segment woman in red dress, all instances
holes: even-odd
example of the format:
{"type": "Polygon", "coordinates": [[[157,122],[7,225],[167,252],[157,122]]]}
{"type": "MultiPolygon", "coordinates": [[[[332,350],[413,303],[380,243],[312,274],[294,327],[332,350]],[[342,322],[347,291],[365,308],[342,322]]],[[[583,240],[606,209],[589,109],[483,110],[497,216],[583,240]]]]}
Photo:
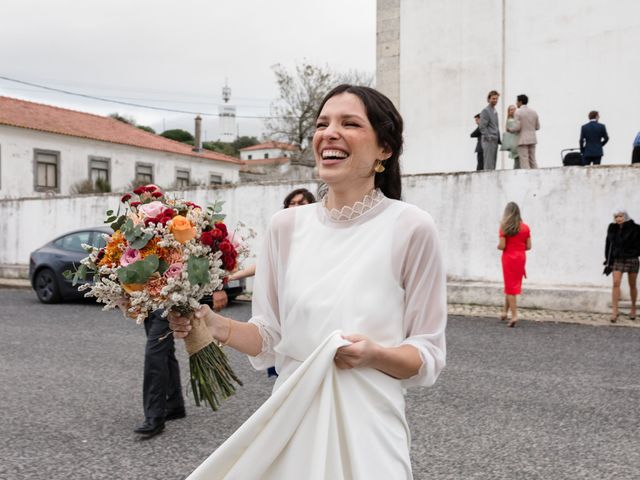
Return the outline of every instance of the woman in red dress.
{"type": "Polygon", "coordinates": [[[501,320],[506,321],[510,309],[511,311],[511,319],[508,324],[509,327],[515,327],[517,320],[517,305],[516,296],[521,293],[522,278],[526,276],[525,266],[526,260],[526,251],[531,249],[530,228],[522,221],[518,205],[514,202],[509,202],[505,208],[500,227],[498,249],[503,251],[502,260],[504,283],[505,302],[501,320]]]}

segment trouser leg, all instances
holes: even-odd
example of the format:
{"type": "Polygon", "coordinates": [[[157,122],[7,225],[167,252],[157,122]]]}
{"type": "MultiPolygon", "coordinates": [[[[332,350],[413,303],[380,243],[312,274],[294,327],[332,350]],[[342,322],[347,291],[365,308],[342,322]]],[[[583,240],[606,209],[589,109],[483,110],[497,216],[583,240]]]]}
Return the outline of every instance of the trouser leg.
{"type": "Polygon", "coordinates": [[[519,158],[520,160],[520,168],[523,169],[527,169],[531,168],[530,166],[530,162],[528,145],[519,145],[517,149],[519,158]]]}
{"type": "Polygon", "coordinates": [[[483,152],[477,152],[477,166],[476,170],[479,171],[483,170],[484,167],[483,152]]]}
{"type": "Polygon", "coordinates": [[[172,334],[160,340],[169,330],[167,319],[161,317],[161,312],[157,311],[151,314],[145,321],[145,328],[147,335],[147,340],[145,353],[143,389],[143,404],[146,417],[164,417],[167,405],[167,397],[171,395],[173,401],[182,396],[181,390],[178,394],[176,387],[180,383],[177,360],[175,358],[175,347],[172,334]]]}
{"type": "Polygon", "coordinates": [[[528,145],[529,149],[529,164],[531,169],[537,169],[538,167],[537,161],[536,158],[536,146],[537,145],[533,144],[532,145],[528,145]]]}
{"type": "Polygon", "coordinates": [[[483,152],[484,166],[484,170],[495,170],[496,166],[497,150],[498,146],[497,142],[488,142],[482,141],[483,152]]]}

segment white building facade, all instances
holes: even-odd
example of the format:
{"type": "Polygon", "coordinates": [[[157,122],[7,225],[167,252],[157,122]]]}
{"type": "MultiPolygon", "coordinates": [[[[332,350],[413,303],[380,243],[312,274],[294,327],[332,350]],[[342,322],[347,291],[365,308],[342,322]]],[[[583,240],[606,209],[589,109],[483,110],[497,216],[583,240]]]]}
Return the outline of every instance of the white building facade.
{"type": "Polygon", "coordinates": [[[132,126],[108,118],[10,99],[0,98],[0,110],[6,105],[5,111],[0,111],[0,198],[13,198],[73,194],[79,185],[89,180],[94,184],[99,180],[108,185],[110,191],[123,192],[136,183],[154,183],[164,188],[183,188],[194,185],[206,186],[238,182],[241,162],[237,159],[205,150],[193,151],[193,147],[142,131],[132,126]],[[31,108],[32,115],[20,113],[31,108]]]}
{"type": "MultiPolygon", "coordinates": [[[[633,139],[640,128],[640,89],[637,84],[640,77],[640,2],[633,0],[581,0],[563,1],[543,0],[535,2],[496,0],[475,1],[471,0],[378,0],[377,57],[377,87],[390,96],[399,107],[404,119],[406,146],[403,158],[404,173],[445,172],[475,169],[475,140],[468,135],[475,129],[473,116],[485,107],[489,90],[498,90],[501,95],[497,108],[503,132],[507,106],[514,103],[518,94],[529,95],[529,106],[538,112],[541,124],[538,134],[537,160],[540,167],[561,166],[561,150],[578,146],[580,127],[588,121],[588,111],[597,110],[609,133],[610,141],[604,148],[603,164],[630,164],[633,139]]],[[[503,154],[503,168],[512,168],[514,163],[503,154]]]]}
{"type": "Polygon", "coordinates": [[[294,145],[280,142],[267,142],[240,149],[240,159],[248,161],[253,160],[284,158],[291,158],[292,154],[298,150],[294,145]]]}

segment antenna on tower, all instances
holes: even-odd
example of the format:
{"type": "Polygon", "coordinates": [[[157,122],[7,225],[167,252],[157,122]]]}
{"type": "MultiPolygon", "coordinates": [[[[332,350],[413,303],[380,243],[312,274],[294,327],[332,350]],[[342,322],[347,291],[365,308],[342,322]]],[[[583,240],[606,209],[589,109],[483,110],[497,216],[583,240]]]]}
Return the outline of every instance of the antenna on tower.
{"type": "Polygon", "coordinates": [[[228,80],[229,79],[225,78],[225,85],[222,89],[222,97],[224,102],[227,104],[231,97],[231,89],[228,85],[228,80]]]}

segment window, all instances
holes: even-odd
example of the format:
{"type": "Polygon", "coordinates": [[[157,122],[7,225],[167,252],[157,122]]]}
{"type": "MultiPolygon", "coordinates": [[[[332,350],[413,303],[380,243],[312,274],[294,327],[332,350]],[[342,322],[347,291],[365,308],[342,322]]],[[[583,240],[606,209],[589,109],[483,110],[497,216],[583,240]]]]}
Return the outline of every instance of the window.
{"type": "Polygon", "coordinates": [[[211,186],[215,185],[219,185],[223,183],[223,179],[222,175],[218,174],[211,173],[209,176],[209,185],[211,186]]]}
{"type": "Polygon", "coordinates": [[[98,180],[105,183],[110,183],[110,161],[108,158],[94,157],[89,157],[89,177],[93,184],[95,185],[98,180]]]}
{"type": "Polygon", "coordinates": [[[153,183],[153,167],[151,164],[147,164],[137,163],[136,168],[135,180],[142,183],[149,184],[153,183]]]}
{"type": "Polygon", "coordinates": [[[265,153],[264,156],[265,159],[268,159],[269,158],[269,154],[267,153],[265,153]]]}
{"type": "Polygon", "coordinates": [[[181,169],[177,169],[176,172],[176,187],[179,188],[185,188],[189,187],[190,183],[190,174],[189,170],[181,169]]]}
{"type": "Polygon", "coordinates": [[[90,244],[92,233],[91,231],[84,231],[80,232],[76,232],[65,236],[58,239],[53,242],[55,246],[61,249],[69,251],[80,252],[84,252],[86,251],[82,248],[82,244],[90,244]]]}
{"type": "Polygon", "coordinates": [[[248,160],[250,160],[252,159],[252,155],[250,154],[248,154],[248,158],[247,156],[248,160]]]}
{"type": "Polygon", "coordinates": [[[35,162],[35,191],[46,191],[50,190],[59,191],[59,160],[60,156],[59,152],[43,150],[34,150],[35,162]]]}

